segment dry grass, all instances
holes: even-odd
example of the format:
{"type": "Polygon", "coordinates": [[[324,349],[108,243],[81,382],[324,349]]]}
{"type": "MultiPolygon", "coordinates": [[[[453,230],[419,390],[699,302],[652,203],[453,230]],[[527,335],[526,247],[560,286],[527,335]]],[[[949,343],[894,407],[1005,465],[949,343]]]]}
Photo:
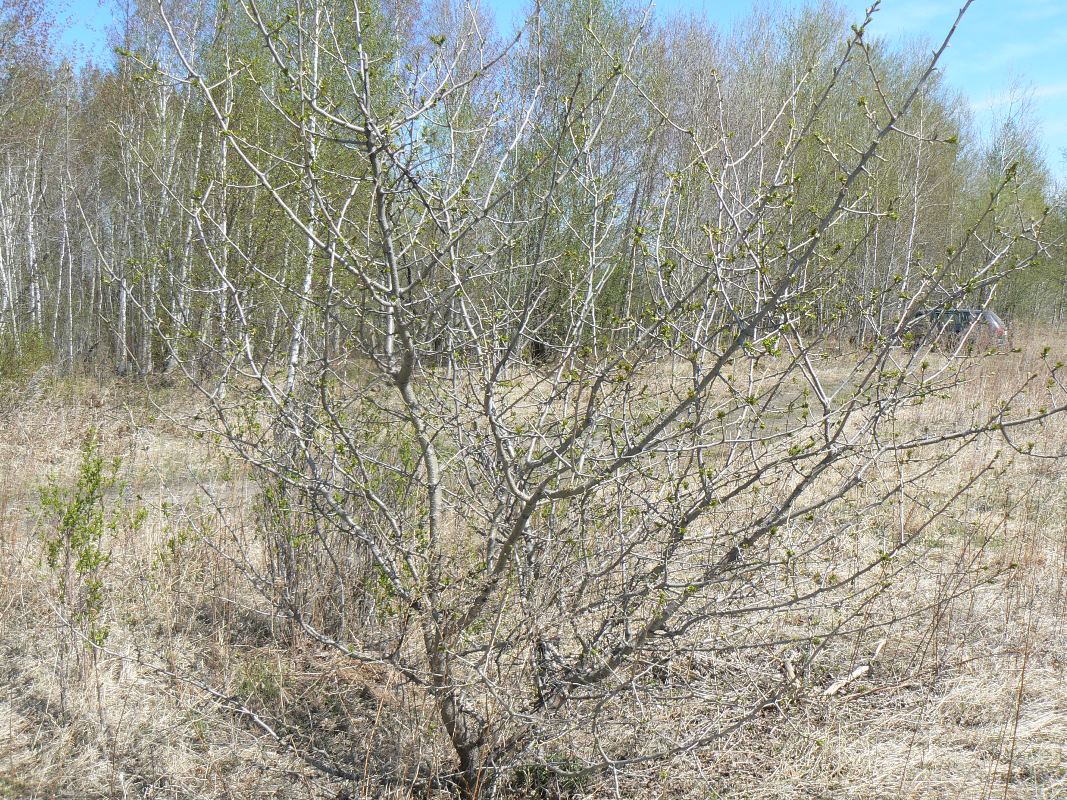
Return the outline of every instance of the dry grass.
{"type": "MultiPolygon", "coordinates": [[[[67,381],[36,386],[0,419],[0,798],[212,798],[409,796],[448,754],[425,702],[382,672],[355,666],[302,642],[243,578],[238,560],[254,555],[255,497],[239,469],[184,432],[183,420],[194,411],[179,391],[67,381]],[[98,428],[106,453],[122,457],[127,488],[112,501],[147,514],[138,530],[119,528],[106,542],[113,560],[106,570],[108,638],[105,651],[95,653],[65,627],[42,552],[37,490],[51,473],[68,482],[75,476],[78,444],[92,425],[98,428]],[[256,727],[245,712],[203,689],[206,685],[311,736],[316,749],[367,780],[345,781],[325,776],[256,727]]],[[[1006,474],[989,476],[924,539],[921,568],[908,571],[877,602],[904,621],[891,629],[873,670],[828,698],[821,690],[870,655],[876,639],[828,651],[801,692],[725,742],[657,764],[567,789],[574,796],[792,798],[1050,798],[1067,796],[1067,500],[1061,461],[1019,457],[1006,474]]],[[[1063,334],[1046,330],[1016,340],[1023,350],[974,375],[971,392],[927,404],[916,418],[924,423],[980,419],[1037,365],[1044,342],[1063,342],[1063,334]]],[[[931,492],[945,492],[1005,445],[992,437],[952,465],[931,492]]],[[[1058,420],[1028,434],[1047,452],[1065,452],[1067,434],[1058,420]]],[[[867,536],[887,536],[899,522],[889,513],[863,521],[867,536]]],[[[701,724],[682,707],[668,723],[679,730],[701,724]]],[[[775,679],[780,665],[745,665],[775,679]]],[[[730,666],[707,670],[711,690],[730,666]]],[[[1041,406],[1041,387],[1036,384],[1024,401],[1041,406]]]]}
{"type": "MultiPolygon", "coordinates": [[[[231,636],[225,611],[212,612],[227,595],[226,577],[209,558],[198,560],[192,547],[175,557],[166,543],[185,525],[203,515],[190,500],[198,482],[210,479],[219,484],[221,469],[205,460],[203,447],[177,435],[172,423],[159,415],[142,387],[57,384],[5,412],[0,458],[5,466],[0,479],[0,598],[0,797],[29,798],[149,797],[153,798],[316,797],[306,765],[285,755],[195,688],[150,667],[177,669],[210,658],[231,636]],[[80,443],[90,427],[98,428],[105,453],[122,457],[127,487],[113,503],[145,508],[147,520],[136,532],[119,529],[107,544],[113,561],[106,569],[108,649],[126,657],[93,652],[63,627],[42,553],[37,491],[49,475],[72,481],[80,443]],[[181,512],[174,511],[176,499],[184,504],[181,512]]],[[[158,398],[175,414],[186,413],[180,404],[165,396],[158,398]]]]}

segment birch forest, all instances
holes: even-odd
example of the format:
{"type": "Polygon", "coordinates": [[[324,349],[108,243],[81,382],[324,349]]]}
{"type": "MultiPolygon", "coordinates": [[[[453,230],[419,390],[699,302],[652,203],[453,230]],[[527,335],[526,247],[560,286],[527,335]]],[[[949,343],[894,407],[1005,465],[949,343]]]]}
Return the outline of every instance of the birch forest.
{"type": "Polygon", "coordinates": [[[458,345],[456,287],[469,281],[468,302],[496,304],[506,318],[534,294],[526,336],[538,348],[565,351],[569,328],[586,326],[583,345],[622,346],[673,281],[682,285],[710,267],[738,263],[719,279],[732,290],[710,300],[706,288],[694,295],[702,325],[710,331],[768,306],[775,279],[831,209],[845,179],[849,190],[780,305],[806,325],[864,342],[888,335],[915,298],[981,305],[992,289],[991,272],[1006,273],[996,306],[1012,317],[1062,320],[1065,308],[1062,252],[1042,253],[1034,269],[1012,275],[1065,225],[1024,109],[993,132],[975,131],[964,100],[948,89],[924,48],[900,51],[852,30],[832,4],[796,12],[758,12],[728,33],[692,18],[667,19],[638,6],[575,2],[541,8],[512,36],[484,12],[457,4],[373,3],[366,8],[198,3],[129,5],[109,64],[75,67],[52,47],[42,11],[26,0],[7,0],[3,11],[0,338],[5,353],[31,351],[70,371],[80,364],[106,364],[118,374],[164,372],[185,361],[215,373],[231,368],[234,348],[247,343],[259,359],[285,352],[294,365],[354,327],[363,347],[385,351],[382,299],[362,283],[371,277],[379,290],[434,294],[422,333],[443,354],[458,345]],[[386,222],[407,244],[395,257],[401,283],[388,287],[381,243],[373,232],[347,230],[371,218],[380,183],[386,222]],[[988,231],[1002,239],[980,257],[965,251],[988,231]],[[878,148],[857,172],[866,144],[878,136],[878,148]],[[741,235],[759,240],[734,254],[741,235]],[[745,268],[754,252],[762,269],[745,268]]]}

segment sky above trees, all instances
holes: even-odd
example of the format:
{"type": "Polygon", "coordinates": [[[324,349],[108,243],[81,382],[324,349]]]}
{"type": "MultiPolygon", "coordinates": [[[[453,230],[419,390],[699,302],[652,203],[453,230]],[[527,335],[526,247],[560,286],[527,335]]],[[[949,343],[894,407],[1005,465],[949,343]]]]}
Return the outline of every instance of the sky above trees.
{"type": "MultiPolygon", "coordinates": [[[[1033,120],[1039,127],[1048,167],[1060,181],[1067,179],[1067,74],[1064,70],[1067,41],[1067,4],[1045,0],[979,0],[973,4],[943,62],[950,83],[966,94],[980,129],[988,129],[1029,102],[1033,120]]],[[[917,42],[940,40],[957,15],[961,0],[885,0],[871,27],[877,36],[917,42]]],[[[109,58],[105,35],[115,19],[114,0],[50,0],[61,28],[60,41],[77,60],[109,58]]],[[[656,7],[662,13],[690,13],[709,17],[727,27],[756,8],[803,6],[803,0],[784,0],[779,3],[754,3],[749,0],[657,0],[656,7]]],[[[529,0],[483,0],[506,29],[521,15],[529,0]]],[[[871,0],[842,0],[847,13],[860,19],[871,0]]]]}

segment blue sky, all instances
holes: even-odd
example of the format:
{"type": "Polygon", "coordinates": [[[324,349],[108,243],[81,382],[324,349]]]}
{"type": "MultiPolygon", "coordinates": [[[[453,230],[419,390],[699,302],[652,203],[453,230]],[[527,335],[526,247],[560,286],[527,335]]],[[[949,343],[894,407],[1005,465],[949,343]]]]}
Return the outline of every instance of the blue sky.
{"type": "MultiPolygon", "coordinates": [[[[943,64],[949,83],[966,93],[980,128],[987,129],[1011,110],[1013,95],[1030,99],[1050,170],[1061,180],[1067,179],[1067,2],[1061,0],[976,0],[964,19],[943,64]]],[[[873,34],[893,40],[923,40],[940,42],[957,13],[962,0],[885,0],[872,25],[873,34]]],[[[110,0],[49,0],[63,28],[62,43],[73,53],[104,54],[105,31],[112,20],[110,0]]],[[[658,0],[657,7],[664,12],[685,11],[702,14],[725,27],[754,7],[752,0],[658,0]]],[[[483,0],[506,26],[526,0],[483,0]]],[[[842,0],[842,4],[858,21],[872,0],[842,0]]],[[[799,6],[803,0],[782,0],[774,5],[799,6]]]]}

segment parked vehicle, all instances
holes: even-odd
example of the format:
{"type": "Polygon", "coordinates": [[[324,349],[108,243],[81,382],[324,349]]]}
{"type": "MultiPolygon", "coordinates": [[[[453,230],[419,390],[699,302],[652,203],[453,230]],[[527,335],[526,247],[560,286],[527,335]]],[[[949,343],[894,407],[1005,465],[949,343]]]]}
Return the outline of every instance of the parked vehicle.
{"type": "Polygon", "coordinates": [[[914,343],[925,343],[954,349],[964,340],[978,347],[985,348],[1007,349],[1008,339],[1008,329],[1006,323],[994,311],[978,308],[950,308],[922,311],[913,316],[906,339],[914,343]]]}

